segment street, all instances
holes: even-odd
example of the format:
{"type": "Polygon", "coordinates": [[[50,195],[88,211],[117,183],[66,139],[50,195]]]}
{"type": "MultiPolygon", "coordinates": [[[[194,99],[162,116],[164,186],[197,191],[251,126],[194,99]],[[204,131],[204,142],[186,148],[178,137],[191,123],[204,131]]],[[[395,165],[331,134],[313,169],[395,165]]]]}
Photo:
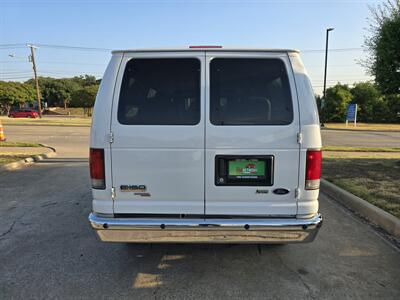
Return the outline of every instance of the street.
{"type": "Polygon", "coordinates": [[[330,130],[322,130],[321,132],[323,144],[325,146],[341,146],[364,147],[400,147],[400,131],[395,132],[395,131],[390,132],[378,131],[356,131],[334,130],[328,129],[330,130]]]}
{"type": "MultiPolygon", "coordinates": [[[[0,206],[0,298],[116,298],[155,299],[240,298],[353,299],[369,299],[373,298],[400,299],[400,251],[372,227],[322,193],[320,197],[321,212],[324,217],[324,223],[314,243],[279,246],[263,245],[144,245],[108,244],[98,241],[86,218],[91,210],[91,198],[87,160],[87,145],[89,128],[73,127],[44,127],[6,126],[6,130],[9,140],[26,140],[46,143],[57,148],[58,156],[16,171],[0,174],[1,201],[0,206]]],[[[324,138],[337,144],[339,139],[344,142],[346,138],[333,131],[324,131],[324,138]]],[[[400,142],[395,133],[387,142],[393,147],[400,142]]],[[[365,136],[359,139],[361,144],[368,142],[365,136]]]]}
{"type": "MultiPolygon", "coordinates": [[[[10,141],[28,141],[49,144],[57,149],[58,157],[63,157],[84,158],[88,156],[88,148],[90,127],[72,127],[50,126],[20,126],[6,125],[5,130],[7,137],[10,141]]],[[[326,130],[321,130],[323,146],[342,146],[365,147],[400,147],[400,132],[384,132],[362,131],[326,130]]]]}
{"type": "Polygon", "coordinates": [[[88,158],[88,149],[90,128],[88,127],[49,126],[18,126],[8,125],[4,127],[7,140],[12,141],[28,141],[42,143],[56,148],[58,158],[88,158]]]}

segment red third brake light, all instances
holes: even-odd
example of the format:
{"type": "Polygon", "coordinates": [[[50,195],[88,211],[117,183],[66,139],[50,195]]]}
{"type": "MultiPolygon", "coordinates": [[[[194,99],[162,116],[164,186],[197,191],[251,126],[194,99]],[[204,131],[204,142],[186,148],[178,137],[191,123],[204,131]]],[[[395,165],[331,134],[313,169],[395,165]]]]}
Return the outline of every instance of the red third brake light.
{"type": "Polygon", "coordinates": [[[312,190],[319,189],[320,183],[321,174],[322,152],[321,150],[308,150],[306,156],[306,164],[305,189],[308,190],[312,190]]]}
{"type": "Polygon", "coordinates": [[[191,49],[201,49],[205,48],[208,49],[206,48],[211,49],[218,49],[223,47],[219,45],[193,45],[188,47],[191,49]]]}
{"type": "Polygon", "coordinates": [[[105,177],[104,156],[104,149],[95,149],[91,148],[90,151],[89,161],[90,163],[90,174],[91,178],[92,188],[97,189],[105,189],[105,177]]]}

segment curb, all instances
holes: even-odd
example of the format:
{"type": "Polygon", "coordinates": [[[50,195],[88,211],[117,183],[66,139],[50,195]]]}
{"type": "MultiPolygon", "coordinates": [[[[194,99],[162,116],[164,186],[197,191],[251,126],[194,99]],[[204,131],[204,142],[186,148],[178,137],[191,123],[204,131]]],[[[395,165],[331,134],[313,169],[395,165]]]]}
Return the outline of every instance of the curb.
{"type": "Polygon", "coordinates": [[[398,238],[400,238],[400,220],[394,216],[364,200],[360,198],[324,179],[321,179],[321,188],[324,193],[331,197],[345,206],[355,211],[368,220],[377,225],[389,233],[393,235],[398,238]]]}
{"type": "Polygon", "coordinates": [[[47,145],[43,144],[40,144],[41,146],[49,149],[49,151],[42,154],[36,155],[29,157],[26,158],[22,160],[10,163],[0,166],[0,172],[7,171],[16,170],[29,165],[35,162],[41,161],[47,158],[51,158],[57,156],[56,149],[47,145]]]}

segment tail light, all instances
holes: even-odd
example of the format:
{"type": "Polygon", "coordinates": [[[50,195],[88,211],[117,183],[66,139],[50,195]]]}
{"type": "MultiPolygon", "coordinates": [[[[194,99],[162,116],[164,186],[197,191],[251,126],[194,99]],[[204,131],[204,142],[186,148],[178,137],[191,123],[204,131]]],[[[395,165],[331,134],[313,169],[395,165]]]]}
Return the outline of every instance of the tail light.
{"type": "Polygon", "coordinates": [[[92,188],[97,189],[105,189],[105,175],[104,154],[104,149],[95,149],[91,148],[90,151],[89,161],[90,163],[90,172],[92,188]]]}
{"type": "Polygon", "coordinates": [[[321,150],[308,150],[306,156],[306,164],[305,189],[308,190],[312,190],[319,189],[320,184],[321,172],[322,154],[321,150]]]}

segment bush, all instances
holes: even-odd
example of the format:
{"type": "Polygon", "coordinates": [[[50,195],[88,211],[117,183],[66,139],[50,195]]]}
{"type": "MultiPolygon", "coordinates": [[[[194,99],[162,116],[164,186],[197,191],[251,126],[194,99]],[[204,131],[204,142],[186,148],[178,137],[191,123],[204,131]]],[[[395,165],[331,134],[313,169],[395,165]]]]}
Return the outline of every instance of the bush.
{"type": "Polygon", "coordinates": [[[372,121],[375,117],[375,111],[377,107],[378,101],[380,101],[381,96],[375,84],[368,82],[362,82],[360,83],[356,83],[352,89],[351,88],[351,93],[353,97],[352,102],[358,104],[357,120],[364,122],[372,121]]]}
{"type": "Polygon", "coordinates": [[[332,87],[331,87],[326,90],[326,97],[322,114],[322,118],[323,122],[340,122],[344,121],[348,104],[352,103],[353,97],[350,91],[350,88],[346,85],[342,85],[339,83],[332,87]]]}

